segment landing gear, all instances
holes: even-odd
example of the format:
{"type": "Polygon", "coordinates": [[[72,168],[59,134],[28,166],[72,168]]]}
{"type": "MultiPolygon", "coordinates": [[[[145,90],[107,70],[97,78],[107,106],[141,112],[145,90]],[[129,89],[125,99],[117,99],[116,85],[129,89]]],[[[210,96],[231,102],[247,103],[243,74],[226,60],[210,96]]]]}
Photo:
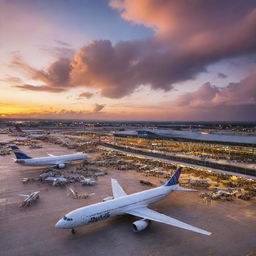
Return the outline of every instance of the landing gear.
{"type": "Polygon", "coordinates": [[[73,234],[75,234],[75,231],[73,227],[71,230],[72,235],[73,234]]]}

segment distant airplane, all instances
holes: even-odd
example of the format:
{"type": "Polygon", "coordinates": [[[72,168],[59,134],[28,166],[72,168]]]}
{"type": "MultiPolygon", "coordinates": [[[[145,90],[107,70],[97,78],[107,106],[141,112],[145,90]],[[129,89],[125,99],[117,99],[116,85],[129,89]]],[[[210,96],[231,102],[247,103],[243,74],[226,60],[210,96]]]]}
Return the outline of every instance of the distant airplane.
{"type": "Polygon", "coordinates": [[[30,140],[30,138],[24,137],[17,137],[15,140],[19,142],[25,142],[30,140]]]}
{"type": "Polygon", "coordinates": [[[60,185],[64,185],[68,183],[68,180],[66,178],[62,177],[48,177],[44,180],[48,181],[52,181],[53,182],[52,185],[55,186],[60,185]]]}
{"type": "Polygon", "coordinates": [[[39,195],[40,191],[35,191],[37,192],[34,192],[28,195],[24,194],[19,194],[19,196],[24,197],[25,197],[25,198],[22,203],[21,206],[24,207],[30,206],[32,203],[39,199],[39,195]]]}
{"type": "Polygon", "coordinates": [[[113,194],[113,200],[111,197],[103,202],[79,208],[67,214],[56,223],[55,227],[62,229],[71,229],[72,233],[75,233],[74,228],[80,226],[89,224],[106,219],[112,216],[118,215],[127,214],[142,218],[143,219],[133,222],[133,231],[138,232],[143,230],[148,226],[150,221],[155,221],[163,223],[188,230],[206,235],[211,235],[211,233],[202,229],[192,226],[180,221],[157,212],[146,207],[150,204],[164,198],[173,191],[195,191],[195,190],[183,188],[178,185],[179,176],[180,176],[182,168],[180,166],[168,182],[162,186],[148,190],[128,195],[124,191],[117,181],[117,180],[111,178],[113,194]]]}
{"type": "Polygon", "coordinates": [[[40,133],[44,131],[42,130],[23,130],[19,125],[15,125],[15,128],[17,132],[24,133],[28,135],[31,134],[40,133]]]}
{"type": "Polygon", "coordinates": [[[96,180],[93,178],[87,178],[83,177],[80,179],[80,183],[83,185],[90,185],[91,186],[96,184],[96,180]]]}
{"type": "Polygon", "coordinates": [[[22,130],[20,126],[19,125],[15,125],[15,128],[18,134],[25,136],[27,136],[33,139],[42,139],[46,137],[46,133],[45,135],[42,130],[22,130]]]}
{"type": "Polygon", "coordinates": [[[52,155],[48,157],[39,157],[33,158],[29,156],[23,152],[16,146],[11,146],[11,148],[14,153],[16,157],[16,161],[14,162],[21,164],[31,166],[39,166],[50,165],[54,165],[60,169],[65,167],[67,163],[74,161],[82,160],[88,158],[88,155],[83,153],[67,154],[69,155],[54,156],[52,155]]]}

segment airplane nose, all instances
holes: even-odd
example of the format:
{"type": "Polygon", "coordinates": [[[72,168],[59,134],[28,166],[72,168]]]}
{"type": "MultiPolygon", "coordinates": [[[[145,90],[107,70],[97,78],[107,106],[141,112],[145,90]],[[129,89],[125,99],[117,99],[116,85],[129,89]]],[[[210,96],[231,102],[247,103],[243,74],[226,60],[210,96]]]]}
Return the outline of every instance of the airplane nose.
{"type": "Polygon", "coordinates": [[[63,225],[62,220],[60,220],[55,224],[55,228],[59,228],[57,229],[63,228],[63,227],[62,223],[63,225]]]}

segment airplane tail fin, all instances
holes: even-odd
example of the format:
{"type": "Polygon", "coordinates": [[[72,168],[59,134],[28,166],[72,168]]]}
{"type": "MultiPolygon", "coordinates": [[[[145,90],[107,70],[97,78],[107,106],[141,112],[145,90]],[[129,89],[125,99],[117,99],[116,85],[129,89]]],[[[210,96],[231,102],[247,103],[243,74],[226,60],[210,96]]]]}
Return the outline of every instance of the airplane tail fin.
{"type": "Polygon", "coordinates": [[[170,180],[166,181],[168,182],[163,185],[166,186],[170,186],[177,185],[173,187],[172,190],[179,191],[185,191],[192,192],[196,192],[197,190],[186,188],[181,187],[177,184],[179,184],[179,179],[182,169],[182,167],[179,167],[175,172],[170,179],[170,180]]]}
{"type": "Polygon", "coordinates": [[[11,146],[11,148],[15,155],[17,159],[30,159],[32,158],[20,150],[17,146],[11,146]]]}
{"type": "Polygon", "coordinates": [[[164,184],[164,186],[170,186],[175,185],[179,183],[179,179],[182,169],[182,167],[179,167],[172,176],[167,182],[167,183],[164,184]]]}
{"type": "Polygon", "coordinates": [[[23,132],[19,125],[15,125],[15,127],[18,133],[19,132],[23,132]]]}

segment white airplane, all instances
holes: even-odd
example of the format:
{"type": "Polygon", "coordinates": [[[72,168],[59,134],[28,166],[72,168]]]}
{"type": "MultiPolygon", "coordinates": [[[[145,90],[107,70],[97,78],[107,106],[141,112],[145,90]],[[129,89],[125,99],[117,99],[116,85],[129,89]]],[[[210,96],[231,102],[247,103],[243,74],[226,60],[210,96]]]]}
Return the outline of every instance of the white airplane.
{"type": "Polygon", "coordinates": [[[22,133],[27,135],[34,134],[42,133],[42,130],[23,130],[19,125],[15,125],[15,128],[17,132],[22,133]]]}
{"type": "Polygon", "coordinates": [[[22,203],[21,206],[24,207],[29,206],[34,202],[39,199],[39,195],[40,191],[35,191],[37,192],[34,192],[28,195],[24,194],[20,194],[18,195],[25,198],[22,203]]]}
{"type": "Polygon", "coordinates": [[[74,161],[82,160],[88,158],[88,155],[83,153],[70,154],[66,155],[56,156],[51,155],[48,157],[41,157],[33,158],[29,156],[23,152],[16,146],[11,146],[12,149],[16,157],[16,161],[15,162],[20,164],[32,166],[54,165],[59,168],[63,168],[65,167],[67,163],[74,161]]]}
{"type": "Polygon", "coordinates": [[[93,178],[85,178],[84,176],[80,178],[80,183],[83,185],[87,185],[92,186],[96,184],[96,180],[93,178]]]}
{"type": "Polygon", "coordinates": [[[27,136],[31,138],[32,139],[42,139],[46,137],[46,133],[45,135],[42,130],[22,130],[20,126],[19,125],[15,125],[16,133],[23,136],[27,136]]]}
{"type": "Polygon", "coordinates": [[[44,180],[48,181],[52,181],[53,182],[52,185],[55,186],[60,185],[64,185],[68,183],[68,180],[66,178],[62,177],[48,177],[44,180]]]}
{"type": "Polygon", "coordinates": [[[29,139],[31,138],[23,137],[17,137],[15,140],[18,142],[23,142],[31,140],[29,139]]]}
{"type": "Polygon", "coordinates": [[[202,229],[190,225],[150,209],[147,206],[152,203],[164,198],[173,191],[196,191],[189,189],[183,188],[178,185],[179,176],[180,176],[182,168],[180,167],[174,174],[169,181],[162,186],[148,190],[128,195],[124,191],[115,178],[111,180],[113,193],[113,200],[111,197],[103,202],[79,208],[67,214],[56,223],[55,227],[62,229],[71,229],[72,233],[76,233],[73,228],[97,222],[116,215],[129,214],[141,218],[141,219],[132,223],[133,231],[138,232],[143,230],[148,226],[150,221],[155,221],[181,228],[206,235],[211,235],[211,233],[202,229]]]}

